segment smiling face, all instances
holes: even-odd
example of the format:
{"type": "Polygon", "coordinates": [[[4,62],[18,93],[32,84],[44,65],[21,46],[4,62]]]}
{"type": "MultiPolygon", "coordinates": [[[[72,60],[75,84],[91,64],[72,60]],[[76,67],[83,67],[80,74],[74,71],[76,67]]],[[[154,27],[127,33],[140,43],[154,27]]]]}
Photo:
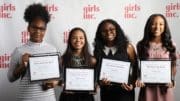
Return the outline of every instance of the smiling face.
{"type": "Polygon", "coordinates": [[[102,33],[101,33],[103,37],[103,39],[106,40],[104,41],[108,43],[109,42],[114,42],[115,39],[117,34],[116,33],[116,27],[111,23],[108,22],[106,23],[102,26],[102,33]]]}
{"type": "Polygon", "coordinates": [[[73,32],[71,37],[70,40],[72,48],[76,50],[82,50],[85,45],[85,37],[83,32],[79,30],[77,30],[73,32]]]}
{"type": "Polygon", "coordinates": [[[159,16],[155,17],[152,23],[151,27],[151,31],[154,37],[161,37],[161,36],[165,29],[165,22],[163,18],[159,16]]]}
{"type": "Polygon", "coordinates": [[[30,40],[33,42],[37,42],[38,43],[42,42],[45,34],[46,28],[46,24],[42,19],[38,18],[37,18],[33,20],[28,27],[28,30],[30,34],[30,40]]]}

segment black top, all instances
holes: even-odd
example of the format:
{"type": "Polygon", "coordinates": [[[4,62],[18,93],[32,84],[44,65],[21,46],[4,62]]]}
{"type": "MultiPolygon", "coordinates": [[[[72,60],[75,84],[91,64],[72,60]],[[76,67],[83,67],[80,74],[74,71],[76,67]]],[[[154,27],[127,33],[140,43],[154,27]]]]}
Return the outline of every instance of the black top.
{"type": "MultiPolygon", "coordinates": [[[[69,93],[62,92],[60,96],[60,97],[59,101],[94,101],[93,95],[88,93],[71,93],[73,94],[69,93]]],[[[69,65],[76,68],[77,67],[78,68],[79,67],[83,67],[85,63],[84,62],[84,58],[77,56],[72,56],[72,60],[71,60],[69,65]]],[[[66,68],[66,66],[63,67],[66,68]]],[[[76,82],[75,80],[74,82],[76,82]]]]}
{"type": "MultiPolygon", "coordinates": [[[[101,85],[99,82],[101,90],[100,94],[101,96],[101,101],[134,101],[135,97],[135,95],[134,90],[130,91],[126,91],[126,90],[122,88],[120,84],[106,85],[101,85]]],[[[100,51],[96,54],[95,55],[98,61],[98,66],[97,71],[98,75],[97,75],[98,77],[97,78],[99,79],[101,64],[102,58],[107,58],[116,60],[125,61],[130,61],[129,56],[128,58],[127,48],[120,48],[119,50],[118,48],[114,55],[106,55],[103,50],[100,51]]],[[[130,71],[134,71],[131,73],[130,72],[128,83],[130,84],[134,84],[135,81],[137,76],[135,75],[137,74],[136,71],[136,67],[135,65],[131,63],[130,71]]]]}

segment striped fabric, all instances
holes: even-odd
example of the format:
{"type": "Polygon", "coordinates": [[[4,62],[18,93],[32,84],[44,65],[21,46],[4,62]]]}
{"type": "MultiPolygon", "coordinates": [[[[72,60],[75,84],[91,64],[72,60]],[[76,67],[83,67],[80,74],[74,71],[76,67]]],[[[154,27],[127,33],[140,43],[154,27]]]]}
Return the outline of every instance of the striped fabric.
{"type": "MultiPolygon", "coordinates": [[[[19,91],[17,95],[17,101],[56,101],[54,90],[55,89],[42,90],[42,82],[30,82],[30,78],[28,69],[27,69],[25,74],[23,78],[18,78],[21,79],[19,83],[19,91]]],[[[48,44],[43,42],[44,43],[34,43],[29,41],[28,43],[20,47],[16,48],[12,55],[10,65],[10,67],[8,71],[8,78],[10,82],[16,81],[17,77],[16,79],[13,75],[13,72],[18,64],[20,64],[21,60],[21,56],[25,53],[34,54],[42,53],[46,53],[57,52],[56,48],[48,44]]]]}

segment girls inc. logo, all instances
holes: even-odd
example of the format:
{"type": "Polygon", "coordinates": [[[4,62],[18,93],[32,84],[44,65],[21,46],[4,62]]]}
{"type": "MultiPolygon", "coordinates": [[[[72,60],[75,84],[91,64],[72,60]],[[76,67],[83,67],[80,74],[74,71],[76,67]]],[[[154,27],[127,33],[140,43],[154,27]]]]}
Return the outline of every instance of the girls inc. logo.
{"type": "Polygon", "coordinates": [[[179,17],[180,13],[180,3],[168,3],[170,4],[166,5],[166,12],[165,13],[166,17],[174,18],[175,17],[179,17]],[[179,15],[178,13],[179,10],[179,15]]]}
{"type": "Polygon", "coordinates": [[[29,32],[27,31],[22,31],[21,34],[21,43],[24,44],[28,42],[29,38],[29,32]]]}
{"type": "Polygon", "coordinates": [[[55,13],[59,10],[58,6],[57,6],[54,4],[48,4],[47,3],[46,8],[50,13],[51,18],[54,19],[55,19],[54,13],[55,13]]]}
{"type": "Polygon", "coordinates": [[[12,18],[12,11],[13,13],[16,9],[15,5],[14,5],[11,3],[5,3],[1,5],[0,6],[0,19],[5,18],[12,18]]]}
{"type": "Polygon", "coordinates": [[[63,41],[64,43],[68,43],[68,39],[70,30],[65,31],[63,32],[64,40],[63,41]]]}
{"type": "Polygon", "coordinates": [[[96,16],[95,16],[97,12],[100,12],[100,7],[96,5],[88,5],[84,7],[83,8],[83,19],[96,19],[96,16]]]}
{"type": "Polygon", "coordinates": [[[10,60],[10,54],[4,53],[6,54],[0,55],[0,69],[3,68],[8,68],[10,64],[9,62],[10,60]]]}
{"type": "Polygon", "coordinates": [[[141,9],[141,7],[137,4],[129,4],[125,6],[124,9],[124,18],[127,19],[136,19],[137,17],[137,11],[138,13],[141,9]]]}

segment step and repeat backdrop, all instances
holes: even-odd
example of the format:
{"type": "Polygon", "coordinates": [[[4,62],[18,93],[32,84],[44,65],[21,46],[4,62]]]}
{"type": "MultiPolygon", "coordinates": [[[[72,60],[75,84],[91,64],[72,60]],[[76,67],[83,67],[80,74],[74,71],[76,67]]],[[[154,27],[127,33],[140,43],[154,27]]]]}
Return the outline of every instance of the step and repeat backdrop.
{"type": "MultiPolygon", "coordinates": [[[[67,44],[67,40],[69,32],[73,27],[82,27],[86,31],[88,39],[90,45],[91,53],[93,50],[93,43],[95,35],[96,30],[99,23],[104,19],[110,18],[116,20],[121,26],[131,42],[135,46],[138,41],[143,37],[143,31],[146,21],[151,14],[156,13],[160,13],[164,15],[167,19],[169,24],[173,39],[177,46],[177,58],[178,56],[177,65],[177,75],[176,77],[177,85],[175,89],[175,95],[176,101],[180,101],[180,96],[177,95],[180,93],[180,68],[179,64],[180,50],[180,15],[180,0],[0,0],[0,101],[12,101],[16,96],[16,92],[18,92],[17,86],[18,82],[10,83],[7,78],[7,71],[9,67],[10,56],[15,47],[19,46],[27,42],[29,35],[27,31],[27,23],[23,20],[24,12],[25,8],[29,5],[33,3],[41,3],[46,6],[51,15],[51,21],[48,25],[48,28],[46,33],[45,40],[46,41],[54,45],[59,51],[59,52],[63,53],[65,49],[67,44]]],[[[58,98],[60,92],[60,88],[56,88],[57,98],[58,98]]],[[[99,94],[95,95],[96,101],[99,101],[99,94]]],[[[136,88],[136,100],[138,93],[138,88],[136,88]]]]}

